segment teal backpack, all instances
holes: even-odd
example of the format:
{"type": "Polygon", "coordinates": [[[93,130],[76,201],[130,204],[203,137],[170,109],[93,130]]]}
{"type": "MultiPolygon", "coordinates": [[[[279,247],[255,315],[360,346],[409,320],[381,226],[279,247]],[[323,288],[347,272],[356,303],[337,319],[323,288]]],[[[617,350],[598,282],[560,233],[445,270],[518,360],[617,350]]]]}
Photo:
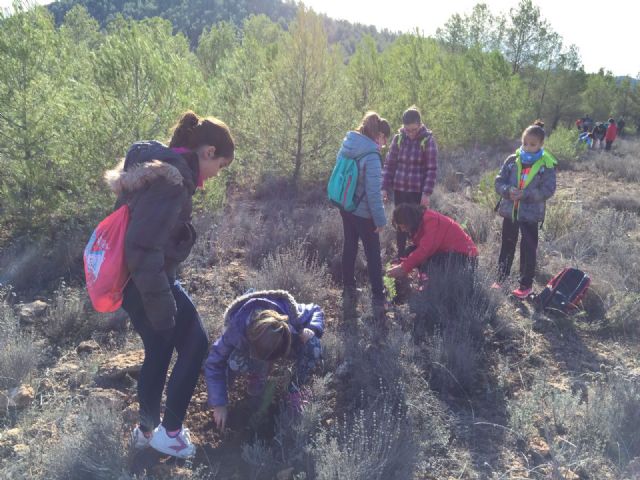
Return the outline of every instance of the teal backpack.
{"type": "MultiPolygon", "coordinates": [[[[358,196],[356,196],[356,190],[358,183],[359,170],[358,165],[359,161],[367,155],[374,153],[380,156],[380,152],[372,151],[363,154],[354,159],[341,155],[337,156],[336,164],[330,177],[327,187],[328,198],[332,204],[345,211],[350,212],[355,210],[364,196],[364,191],[358,196]]],[[[366,171],[364,167],[362,172],[366,171]]]]}

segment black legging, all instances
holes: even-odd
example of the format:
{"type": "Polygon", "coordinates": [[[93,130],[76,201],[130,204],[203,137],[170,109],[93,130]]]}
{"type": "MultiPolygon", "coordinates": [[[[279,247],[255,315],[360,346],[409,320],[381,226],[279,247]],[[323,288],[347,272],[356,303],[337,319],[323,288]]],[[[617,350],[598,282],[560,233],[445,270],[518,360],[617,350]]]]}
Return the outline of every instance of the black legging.
{"type": "Polygon", "coordinates": [[[367,267],[373,299],[377,301],[384,301],[384,293],[382,269],[380,239],[372,219],[360,217],[340,210],[343,222],[344,240],[342,263],[343,284],[345,288],[356,288],[355,271],[355,266],[360,238],[362,240],[367,263],[367,267]]]}
{"type": "Polygon", "coordinates": [[[140,429],[146,432],[153,430],[160,422],[160,405],[168,369],[174,349],[179,353],[168,382],[165,413],[162,423],[167,431],[180,429],[198,379],[202,363],[208,351],[208,337],[193,303],[178,281],[170,287],[176,302],[177,310],[175,317],[175,328],[158,333],[153,329],[145,313],[139,291],[133,281],[129,281],[124,291],[123,308],[128,314],[135,329],[141,337],[144,345],[145,356],[138,380],[138,397],[140,408],[140,429]]]}
{"type": "Polygon", "coordinates": [[[528,288],[532,288],[535,273],[538,241],[538,229],[539,227],[537,222],[530,222],[514,221],[509,218],[504,218],[502,229],[502,241],[498,264],[498,281],[502,282],[509,276],[515,253],[519,232],[521,232],[520,249],[520,275],[519,282],[522,287],[528,288]]]}

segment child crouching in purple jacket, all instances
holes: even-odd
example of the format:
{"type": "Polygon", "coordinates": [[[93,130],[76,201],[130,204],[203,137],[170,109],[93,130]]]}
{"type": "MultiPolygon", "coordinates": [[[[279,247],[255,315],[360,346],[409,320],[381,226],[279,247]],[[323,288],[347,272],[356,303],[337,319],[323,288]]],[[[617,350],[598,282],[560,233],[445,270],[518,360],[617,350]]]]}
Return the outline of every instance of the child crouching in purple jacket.
{"type": "Polygon", "coordinates": [[[324,313],[317,304],[298,304],[286,290],[251,292],[235,299],[224,314],[225,330],[212,346],[205,364],[205,375],[208,392],[208,405],[213,408],[214,421],[217,427],[223,431],[227,418],[228,386],[238,374],[249,374],[247,392],[254,397],[263,393],[272,362],[280,358],[295,359],[296,367],[288,388],[287,403],[290,411],[299,412],[308,399],[303,387],[321,356],[320,338],[324,329],[324,313]]]}

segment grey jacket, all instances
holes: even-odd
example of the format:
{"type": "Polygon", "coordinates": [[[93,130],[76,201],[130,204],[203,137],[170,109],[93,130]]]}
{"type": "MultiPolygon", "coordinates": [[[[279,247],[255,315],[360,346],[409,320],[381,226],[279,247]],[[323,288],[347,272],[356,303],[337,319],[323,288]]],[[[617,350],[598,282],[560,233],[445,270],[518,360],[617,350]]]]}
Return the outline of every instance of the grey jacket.
{"type": "Polygon", "coordinates": [[[514,201],[509,198],[509,188],[518,186],[518,170],[516,160],[516,154],[512,154],[505,161],[495,179],[495,189],[501,198],[497,209],[500,216],[515,219],[526,222],[543,222],[545,215],[545,203],[556,191],[556,173],[555,168],[542,167],[524,190],[523,196],[519,203],[518,209],[514,218],[514,201]]]}

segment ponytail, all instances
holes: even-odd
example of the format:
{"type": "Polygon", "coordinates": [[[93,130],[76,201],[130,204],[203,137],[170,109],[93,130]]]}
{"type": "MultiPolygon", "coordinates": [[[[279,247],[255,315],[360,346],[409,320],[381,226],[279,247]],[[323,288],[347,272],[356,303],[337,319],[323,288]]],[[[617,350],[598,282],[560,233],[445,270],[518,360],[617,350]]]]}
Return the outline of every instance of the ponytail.
{"type": "Polygon", "coordinates": [[[527,127],[522,134],[522,139],[526,136],[531,135],[537,138],[543,143],[545,138],[546,134],[544,128],[544,122],[540,119],[538,119],[533,122],[533,124],[527,127]]]}
{"type": "Polygon", "coordinates": [[[216,146],[216,156],[230,158],[234,157],[235,143],[232,137],[228,126],[220,120],[214,117],[199,118],[193,111],[186,111],[173,128],[173,133],[169,145],[172,149],[180,147],[195,150],[204,145],[212,146],[216,146]]]}
{"type": "Polygon", "coordinates": [[[174,127],[173,130],[173,134],[170,142],[169,147],[174,148],[183,147],[187,147],[194,130],[200,121],[197,115],[191,111],[187,111],[182,116],[174,127]]]}

